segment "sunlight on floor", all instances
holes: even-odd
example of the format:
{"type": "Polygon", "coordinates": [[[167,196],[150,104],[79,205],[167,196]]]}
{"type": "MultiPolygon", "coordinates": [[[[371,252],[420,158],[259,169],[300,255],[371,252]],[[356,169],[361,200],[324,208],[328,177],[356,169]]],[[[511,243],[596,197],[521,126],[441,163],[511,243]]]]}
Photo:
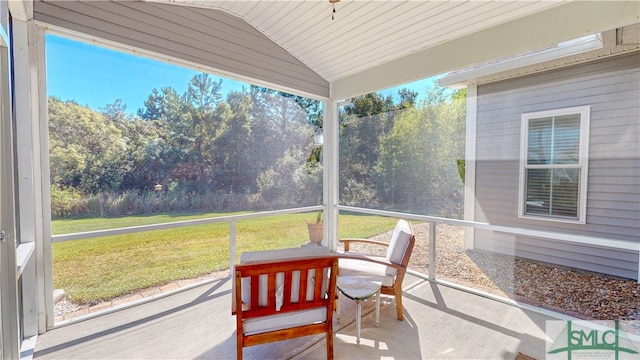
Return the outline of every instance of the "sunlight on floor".
{"type": "Polygon", "coordinates": [[[353,346],[364,347],[368,347],[373,348],[379,350],[389,350],[389,348],[385,342],[381,342],[377,340],[368,339],[361,337],[360,340],[360,344],[356,344],[356,337],[354,336],[343,334],[336,334],[336,341],[342,341],[347,344],[352,344],[353,346]]]}
{"type": "Polygon", "coordinates": [[[445,355],[456,351],[455,350],[454,348],[450,348],[444,351],[440,352],[440,355],[445,355]]]}

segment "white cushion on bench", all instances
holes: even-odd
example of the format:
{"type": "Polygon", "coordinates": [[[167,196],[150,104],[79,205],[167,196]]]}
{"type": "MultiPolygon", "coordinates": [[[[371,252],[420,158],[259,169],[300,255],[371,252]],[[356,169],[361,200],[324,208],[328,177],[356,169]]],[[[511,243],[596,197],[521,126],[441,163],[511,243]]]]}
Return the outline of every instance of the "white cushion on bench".
{"type": "MultiPolygon", "coordinates": [[[[377,263],[361,260],[340,258],[339,263],[340,275],[359,276],[375,275],[383,278],[383,286],[392,287],[398,272],[396,268],[377,263]]],[[[410,242],[413,236],[412,230],[408,222],[404,220],[399,220],[392,234],[385,257],[370,255],[367,257],[374,258],[379,258],[383,263],[385,259],[394,264],[401,264],[403,258],[410,242]]]]}
{"type": "MultiPolygon", "coordinates": [[[[383,278],[382,286],[393,286],[394,281],[397,270],[382,264],[367,261],[352,259],[340,258],[339,261],[340,276],[377,276],[383,278]]],[[[380,257],[382,261],[386,258],[380,257]]],[[[372,258],[376,256],[368,256],[372,258]]]]}
{"type": "Polygon", "coordinates": [[[326,321],[326,314],[327,310],[324,308],[317,308],[315,309],[284,313],[270,316],[245,319],[243,327],[245,334],[249,335],[299,326],[322,322],[326,321]]]}

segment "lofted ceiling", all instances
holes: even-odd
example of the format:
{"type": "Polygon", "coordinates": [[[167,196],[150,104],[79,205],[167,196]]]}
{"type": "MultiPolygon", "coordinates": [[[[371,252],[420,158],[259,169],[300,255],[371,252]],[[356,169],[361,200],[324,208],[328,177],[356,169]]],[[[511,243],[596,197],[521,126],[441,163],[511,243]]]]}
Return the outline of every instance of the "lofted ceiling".
{"type": "Polygon", "coordinates": [[[181,60],[192,66],[233,78],[308,96],[340,100],[444,73],[551,46],[569,40],[639,22],[640,1],[570,1],[564,0],[516,1],[454,1],[342,0],[334,4],[326,0],[245,0],[233,1],[211,0],[119,0],[105,1],[83,0],[35,0],[33,16],[41,27],[92,42],[97,41],[121,50],[161,58],[168,56],[166,61],[181,60]]]}
{"type": "Polygon", "coordinates": [[[327,0],[305,1],[268,1],[260,0],[238,1],[196,0],[147,0],[154,2],[217,9],[241,18],[291,54],[326,80],[332,82],[430,47],[566,3],[561,1],[373,1],[343,0],[335,4],[336,14],[332,14],[332,4],[327,0]]]}

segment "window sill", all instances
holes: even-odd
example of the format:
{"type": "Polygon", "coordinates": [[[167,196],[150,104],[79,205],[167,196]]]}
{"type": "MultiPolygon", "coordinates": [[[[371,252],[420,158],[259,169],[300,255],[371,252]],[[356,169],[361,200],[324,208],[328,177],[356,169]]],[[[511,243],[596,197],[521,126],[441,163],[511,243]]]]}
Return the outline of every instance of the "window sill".
{"type": "Polygon", "coordinates": [[[584,219],[568,219],[556,217],[535,216],[533,215],[519,215],[518,218],[522,219],[549,222],[565,223],[568,224],[586,225],[586,220],[584,219]]]}

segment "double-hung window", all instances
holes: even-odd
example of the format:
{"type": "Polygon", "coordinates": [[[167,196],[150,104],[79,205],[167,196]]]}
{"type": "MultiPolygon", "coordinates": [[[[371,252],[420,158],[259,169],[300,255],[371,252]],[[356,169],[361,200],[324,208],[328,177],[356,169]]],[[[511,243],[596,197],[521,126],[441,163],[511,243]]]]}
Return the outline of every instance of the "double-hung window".
{"type": "Polygon", "coordinates": [[[590,106],[584,106],[522,114],[522,127],[521,136],[519,216],[523,217],[585,223],[586,219],[587,171],[590,106]]]}

